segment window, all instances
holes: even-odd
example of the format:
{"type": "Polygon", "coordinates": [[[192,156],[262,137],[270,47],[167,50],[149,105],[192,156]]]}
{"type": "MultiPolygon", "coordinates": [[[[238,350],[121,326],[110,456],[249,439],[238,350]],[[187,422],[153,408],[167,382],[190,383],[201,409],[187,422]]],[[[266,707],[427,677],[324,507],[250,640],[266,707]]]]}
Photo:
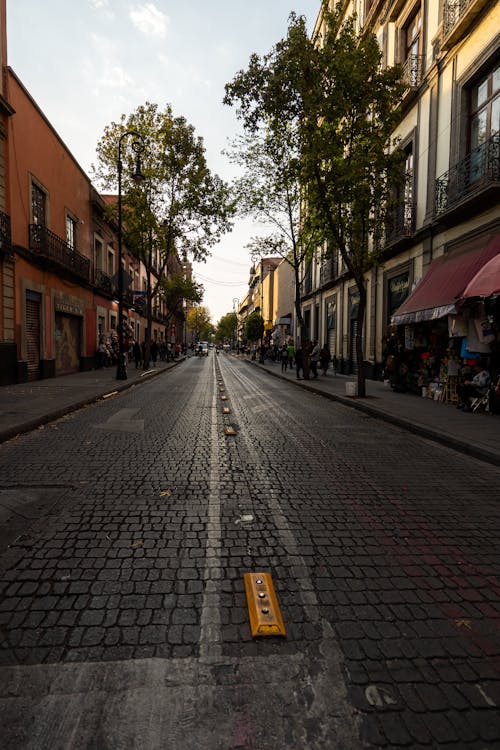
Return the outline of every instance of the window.
{"type": "Polygon", "coordinates": [[[95,236],[94,241],[94,264],[96,269],[102,271],[103,269],[103,243],[101,239],[95,236]]]}
{"type": "Polygon", "coordinates": [[[112,330],[116,330],[116,324],[117,318],[115,314],[110,314],[110,329],[112,330]]]}
{"type": "Polygon", "coordinates": [[[114,272],[114,253],[112,249],[108,247],[107,254],[107,272],[109,276],[113,276],[114,272]]]}
{"type": "Polygon", "coordinates": [[[32,223],[44,227],[46,226],[46,209],[47,197],[45,192],[36,184],[32,181],[31,186],[31,199],[32,223]]]}
{"type": "Polygon", "coordinates": [[[403,71],[403,77],[406,84],[412,88],[418,87],[421,82],[423,74],[422,39],[422,15],[420,5],[403,28],[403,52],[404,56],[403,71]]]}
{"type": "Polygon", "coordinates": [[[486,75],[471,89],[470,106],[469,142],[471,159],[470,170],[470,182],[475,181],[484,175],[486,166],[489,162],[489,149],[488,145],[491,141],[500,132],[500,64],[497,63],[494,69],[486,75]]]}
{"type": "Polygon", "coordinates": [[[71,216],[67,214],[66,217],[66,241],[68,245],[71,249],[75,249],[76,245],[76,241],[77,221],[71,216]]]}
{"type": "Polygon", "coordinates": [[[421,9],[419,7],[407,24],[404,30],[405,38],[405,59],[408,59],[412,55],[418,55],[421,53],[422,19],[421,9]]]}

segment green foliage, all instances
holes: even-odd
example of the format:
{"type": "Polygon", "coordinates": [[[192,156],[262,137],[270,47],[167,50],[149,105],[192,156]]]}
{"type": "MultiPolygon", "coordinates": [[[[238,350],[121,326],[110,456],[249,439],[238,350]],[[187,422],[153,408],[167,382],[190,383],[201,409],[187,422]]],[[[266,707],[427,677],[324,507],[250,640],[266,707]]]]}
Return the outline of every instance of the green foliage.
{"type": "Polygon", "coordinates": [[[197,306],[188,310],[187,317],[187,326],[195,335],[196,339],[206,340],[213,334],[213,327],[209,310],[203,306],[197,306]]]}
{"type": "Polygon", "coordinates": [[[236,335],[238,322],[238,317],[236,313],[232,312],[223,316],[218,322],[216,329],[215,336],[217,341],[222,342],[234,339],[236,335]]]}
{"type": "Polygon", "coordinates": [[[262,338],[264,331],[264,321],[262,317],[259,313],[255,312],[249,315],[245,322],[245,336],[247,340],[252,341],[257,341],[262,338]]]}
{"type": "Polygon", "coordinates": [[[165,300],[170,316],[179,314],[182,310],[183,302],[186,301],[197,304],[201,302],[203,298],[203,289],[202,285],[198,284],[191,279],[185,277],[181,274],[176,274],[170,279],[163,279],[160,286],[160,296],[165,300]]]}
{"type": "Polygon", "coordinates": [[[161,276],[165,269],[168,257],[173,255],[190,256],[196,261],[205,260],[211,247],[218,242],[222,234],[230,229],[234,208],[228,188],[222,180],[208,170],[202,138],[195,135],[194,128],[182,117],[174,117],[171,106],[167,105],[162,112],[156,104],[147,102],[128,115],[122,114],[120,120],[107,125],[97,147],[98,167],[93,166],[94,175],[104,189],[116,189],[118,178],[118,145],[120,137],[129,130],[138,132],[144,140],[144,148],[141,154],[141,167],[146,182],[137,186],[132,179],[135,168],[134,138],[130,136],[124,139],[122,147],[122,185],[126,238],[132,250],[147,262],[144,238],[149,236],[160,253],[161,276]]]}
{"type": "Polygon", "coordinates": [[[357,349],[361,396],[364,392],[361,340],[366,304],[365,272],[377,262],[392,190],[401,174],[402,155],[396,150],[392,135],[400,119],[399,105],[404,90],[399,67],[382,68],[380,48],[374,35],[367,30],[357,35],[355,17],[343,17],[345,4],[339,3],[335,12],[328,11],[328,2],[322,2],[323,24],[320,39],[310,40],[304,18],[291,14],[287,35],[265,56],[252,55],[247,70],[239,72],[226,88],[225,103],[239,103],[238,116],[242,119],[246,133],[254,135],[264,128],[280,143],[284,137],[292,144],[297,161],[292,162],[300,178],[303,203],[301,221],[311,237],[320,236],[328,253],[340,253],[357,286],[359,295],[357,349]]]}

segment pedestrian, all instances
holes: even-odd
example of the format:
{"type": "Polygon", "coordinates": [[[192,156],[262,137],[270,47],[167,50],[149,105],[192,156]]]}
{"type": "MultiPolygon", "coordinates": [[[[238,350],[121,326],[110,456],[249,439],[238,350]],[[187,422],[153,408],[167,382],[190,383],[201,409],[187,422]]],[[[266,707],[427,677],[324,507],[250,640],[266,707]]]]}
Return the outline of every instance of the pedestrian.
{"type": "Polygon", "coordinates": [[[141,368],[142,364],[142,350],[141,346],[137,340],[135,340],[133,346],[133,356],[135,363],[135,369],[141,368]]]}
{"type": "Polygon", "coordinates": [[[298,343],[297,347],[295,350],[295,359],[296,375],[297,379],[302,379],[300,373],[304,374],[303,365],[303,351],[301,343],[298,343]]]}
{"type": "Polygon", "coordinates": [[[330,351],[326,343],[320,351],[319,358],[320,363],[320,367],[324,376],[326,376],[330,361],[331,358],[330,351]]]}
{"type": "Polygon", "coordinates": [[[295,348],[293,342],[290,341],[287,348],[288,354],[288,363],[291,369],[293,367],[294,363],[295,352],[295,348]]]}
{"type": "Polygon", "coordinates": [[[317,341],[318,340],[314,340],[312,349],[310,355],[310,364],[311,370],[313,374],[313,379],[316,379],[318,376],[318,371],[317,371],[320,355],[321,350],[317,341]]]}
{"type": "Polygon", "coordinates": [[[153,364],[157,364],[156,363],[158,356],[158,345],[156,341],[157,340],[153,340],[150,347],[150,351],[151,357],[153,364]]]}
{"type": "Polygon", "coordinates": [[[286,344],[286,343],[282,345],[281,352],[281,369],[282,373],[287,371],[289,361],[288,360],[288,348],[286,344]]]}

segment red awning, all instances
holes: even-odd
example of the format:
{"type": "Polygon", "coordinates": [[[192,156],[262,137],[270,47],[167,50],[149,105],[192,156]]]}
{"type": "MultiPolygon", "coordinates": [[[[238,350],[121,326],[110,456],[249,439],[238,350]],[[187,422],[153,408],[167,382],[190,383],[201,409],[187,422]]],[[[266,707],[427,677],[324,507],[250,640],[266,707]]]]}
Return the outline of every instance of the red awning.
{"type": "Polygon", "coordinates": [[[476,297],[488,297],[492,295],[500,293],[500,252],[489,260],[476,274],[468,284],[462,295],[464,299],[476,297]]]}
{"type": "Polygon", "coordinates": [[[463,295],[465,289],[468,284],[477,273],[489,260],[500,253],[500,235],[482,237],[469,242],[459,250],[443,255],[432,262],[425,275],[410,295],[394,314],[390,322],[395,325],[432,320],[457,312],[456,304],[463,295]]]}

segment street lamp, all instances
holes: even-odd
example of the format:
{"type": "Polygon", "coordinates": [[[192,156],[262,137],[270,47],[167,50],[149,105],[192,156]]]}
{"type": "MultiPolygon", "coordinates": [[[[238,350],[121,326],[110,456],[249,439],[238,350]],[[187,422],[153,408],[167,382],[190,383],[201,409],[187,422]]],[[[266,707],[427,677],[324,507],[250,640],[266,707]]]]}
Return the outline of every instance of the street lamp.
{"type": "Polygon", "coordinates": [[[120,137],[118,144],[118,159],[117,163],[118,181],[118,306],[118,333],[119,353],[116,377],[119,380],[127,380],[127,374],[124,356],[124,332],[123,309],[123,282],[122,259],[122,173],[123,169],[122,156],[122,144],[125,138],[129,136],[133,136],[132,148],[136,155],[136,161],[134,173],[131,178],[138,183],[144,179],[141,170],[140,155],[143,151],[145,147],[144,138],[137,131],[129,130],[120,137]]]}
{"type": "Polygon", "coordinates": [[[239,307],[240,303],[238,298],[233,298],[233,311],[236,315],[235,334],[235,340],[232,347],[237,349],[239,354],[239,347],[238,324],[238,317],[239,307]]]}

